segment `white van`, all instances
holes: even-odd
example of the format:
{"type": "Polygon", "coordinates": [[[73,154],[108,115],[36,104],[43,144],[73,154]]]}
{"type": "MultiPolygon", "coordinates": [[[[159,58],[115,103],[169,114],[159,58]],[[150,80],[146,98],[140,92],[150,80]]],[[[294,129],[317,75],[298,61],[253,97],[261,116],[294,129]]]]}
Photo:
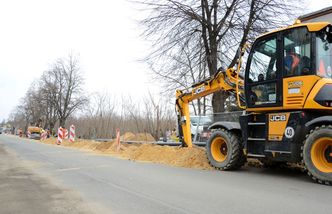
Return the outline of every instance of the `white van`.
{"type": "Polygon", "coordinates": [[[190,116],[191,127],[191,131],[192,137],[194,140],[195,138],[198,140],[200,139],[203,132],[207,130],[208,126],[212,124],[212,120],[211,117],[207,116],[190,116]]]}

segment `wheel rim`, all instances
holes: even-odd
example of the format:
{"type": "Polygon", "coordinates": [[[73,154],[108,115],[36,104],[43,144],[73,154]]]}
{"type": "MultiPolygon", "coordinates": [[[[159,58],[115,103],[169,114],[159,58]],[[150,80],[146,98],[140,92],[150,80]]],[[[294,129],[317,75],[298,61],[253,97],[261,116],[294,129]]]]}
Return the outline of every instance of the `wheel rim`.
{"type": "Polygon", "coordinates": [[[217,137],[212,141],[211,145],[211,148],[212,156],[216,161],[221,162],[225,161],[227,157],[228,148],[227,147],[226,141],[221,137],[217,137]]]}
{"type": "Polygon", "coordinates": [[[331,152],[329,148],[331,148],[332,144],[332,138],[325,137],[317,140],[313,145],[311,151],[311,155],[312,161],[315,167],[322,172],[327,173],[331,173],[332,171],[332,165],[331,161],[330,164],[327,159],[331,152]]]}

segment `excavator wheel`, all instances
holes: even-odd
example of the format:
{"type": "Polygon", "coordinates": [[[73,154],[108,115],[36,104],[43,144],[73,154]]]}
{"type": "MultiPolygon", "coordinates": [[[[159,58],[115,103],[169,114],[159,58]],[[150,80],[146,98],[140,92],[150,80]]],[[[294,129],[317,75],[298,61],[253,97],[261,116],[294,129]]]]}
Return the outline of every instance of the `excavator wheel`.
{"type": "Polygon", "coordinates": [[[307,171],[309,176],[314,180],[319,183],[328,185],[332,185],[332,126],[330,125],[326,126],[324,125],[311,130],[307,136],[302,149],[302,155],[304,166],[307,171]]]}
{"type": "Polygon", "coordinates": [[[213,133],[209,139],[206,145],[206,149],[208,160],[211,166],[215,167],[216,169],[223,170],[232,170],[240,168],[246,162],[246,158],[243,152],[240,142],[239,137],[235,133],[222,129],[223,130],[218,130],[213,133]]]}
{"type": "Polygon", "coordinates": [[[240,156],[237,162],[232,169],[238,169],[245,165],[246,161],[247,163],[247,158],[245,154],[243,153],[243,149],[241,146],[240,152],[240,156]]]}

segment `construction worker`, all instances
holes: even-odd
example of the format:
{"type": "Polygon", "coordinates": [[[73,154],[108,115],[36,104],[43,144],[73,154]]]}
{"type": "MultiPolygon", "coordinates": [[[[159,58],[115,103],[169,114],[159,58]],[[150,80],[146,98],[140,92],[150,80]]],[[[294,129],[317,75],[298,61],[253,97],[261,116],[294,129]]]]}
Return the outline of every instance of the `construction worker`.
{"type": "Polygon", "coordinates": [[[296,69],[300,62],[300,58],[296,53],[294,48],[289,48],[287,49],[286,50],[286,55],[284,59],[284,65],[286,72],[287,76],[291,76],[296,74],[295,73],[296,69]]]}
{"type": "Polygon", "coordinates": [[[179,140],[178,136],[177,138],[176,128],[174,128],[171,133],[170,140],[171,138],[171,142],[172,141],[178,142],[179,140]]]}

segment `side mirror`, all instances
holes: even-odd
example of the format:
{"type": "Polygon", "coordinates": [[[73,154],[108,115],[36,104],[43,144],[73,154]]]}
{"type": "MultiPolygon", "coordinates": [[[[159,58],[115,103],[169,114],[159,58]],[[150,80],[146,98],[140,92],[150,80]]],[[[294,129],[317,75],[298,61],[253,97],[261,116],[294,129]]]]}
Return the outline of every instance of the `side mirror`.
{"type": "Polygon", "coordinates": [[[237,58],[240,58],[242,54],[240,53],[242,53],[241,48],[240,46],[237,51],[237,58]]]}
{"type": "Polygon", "coordinates": [[[264,75],[263,74],[259,74],[258,76],[258,80],[259,82],[264,81],[264,75]]]}

